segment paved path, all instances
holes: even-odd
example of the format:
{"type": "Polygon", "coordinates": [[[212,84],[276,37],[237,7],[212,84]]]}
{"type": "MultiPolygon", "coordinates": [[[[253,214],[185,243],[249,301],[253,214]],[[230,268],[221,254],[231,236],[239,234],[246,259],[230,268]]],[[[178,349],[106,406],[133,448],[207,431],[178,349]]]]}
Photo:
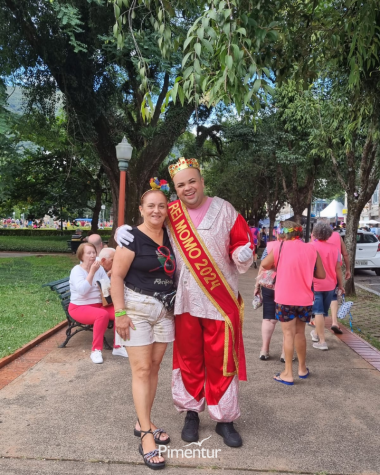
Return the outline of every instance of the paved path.
{"type": "MultiPolygon", "coordinates": [[[[246,473],[265,475],[274,474],[380,474],[379,448],[380,444],[380,373],[331,333],[327,333],[328,352],[315,351],[308,340],[308,366],[312,374],[307,381],[298,380],[292,388],[273,382],[272,375],[283,367],[279,361],[282,338],[280,328],[276,328],[271,349],[272,359],[266,362],[259,361],[261,310],[252,311],[251,298],[255,270],[251,269],[241,280],[241,290],[246,302],[245,341],[249,382],[241,384],[241,402],[242,416],[236,424],[244,439],[244,446],[240,449],[227,448],[213,430],[215,425],[204,412],[201,416],[200,438],[212,437],[202,445],[208,449],[220,449],[217,459],[197,458],[183,459],[169,458],[166,473],[180,475],[207,474],[222,471],[227,475],[246,473]]],[[[93,365],[89,358],[91,335],[83,332],[72,339],[66,349],[55,348],[32,368],[0,390],[0,474],[5,475],[111,474],[118,475],[132,472],[137,475],[151,473],[141,464],[142,460],[137,451],[138,441],[132,433],[135,416],[131,392],[131,376],[128,361],[105,352],[105,364],[93,365]]],[[[163,361],[154,412],[154,421],[168,430],[172,439],[170,448],[179,449],[186,444],[179,438],[184,416],[176,412],[171,401],[171,348],[163,361]]]]}

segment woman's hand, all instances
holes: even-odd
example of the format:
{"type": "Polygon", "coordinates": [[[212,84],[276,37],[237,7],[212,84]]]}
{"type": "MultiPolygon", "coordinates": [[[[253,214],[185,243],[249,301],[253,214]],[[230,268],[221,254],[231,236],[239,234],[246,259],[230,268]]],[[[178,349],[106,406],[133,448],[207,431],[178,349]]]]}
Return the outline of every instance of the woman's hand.
{"type": "Polygon", "coordinates": [[[260,293],[260,287],[258,286],[259,287],[255,287],[254,292],[254,296],[259,295],[260,293]]]}
{"type": "Polygon", "coordinates": [[[129,336],[130,328],[134,329],[135,331],[135,327],[131,319],[126,315],[120,317],[116,317],[115,320],[116,330],[117,332],[123,340],[130,340],[129,336]]]}
{"type": "Polygon", "coordinates": [[[90,272],[88,273],[92,274],[95,274],[97,270],[98,270],[100,266],[100,262],[96,260],[95,260],[93,264],[92,264],[90,268],[90,272]]]}
{"type": "Polygon", "coordinates": [[[338,292],[340,295],[344,295],[345,294],[345,290],[343,286],[338,286],[338,292]]]}

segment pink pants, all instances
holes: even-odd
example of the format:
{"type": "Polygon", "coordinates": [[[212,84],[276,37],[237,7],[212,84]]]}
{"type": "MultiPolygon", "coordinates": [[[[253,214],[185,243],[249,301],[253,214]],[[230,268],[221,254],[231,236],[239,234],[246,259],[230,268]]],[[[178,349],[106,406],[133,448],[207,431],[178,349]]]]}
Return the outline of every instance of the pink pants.
{"type": "MultiPolygon", "coordinates": [[[[114,313],[114,306],[103,307],[102,303],[85,305],[76,305],[70,302],[68,309],[69,315],[78,322],[84,324],[93,324],[93,338],[92,351],[97,350],[103,350],[103,340],[109,321],[110,320],[114,321],[115,318],[114,313]]],[[[118,347],[114,345],[115,348],[118,347]]],[[[114,330],[115,332],[115,325],[114,330]]]]}

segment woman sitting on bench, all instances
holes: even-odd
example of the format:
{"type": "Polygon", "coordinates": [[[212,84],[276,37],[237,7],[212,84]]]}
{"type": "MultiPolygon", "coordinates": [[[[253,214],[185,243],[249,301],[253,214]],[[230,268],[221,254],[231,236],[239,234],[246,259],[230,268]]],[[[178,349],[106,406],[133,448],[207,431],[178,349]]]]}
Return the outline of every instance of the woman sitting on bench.
{"type": "MultiPolygon", "coordinates": [[[[93,325],[93,338],[92,351],[90,356],[92,361],[97,364],[103,363],[102,351],[104,335],[108,327],[109,320],[114,320],[114,306],[103,307],[102,302],[102,296],[96,281],[109,280],[109,279],[104,269],[96,259],[96,250],[94,245],[89,243],[84,243],[79,246],[77,253],[78,258],[81,262],[72,269],[69,282],[70,284],[71,297],[68,311],[71,317],[76,321],[83,324],[93,325]]],[[[128,357],[126,348],[114,345],[112,354],[118,356],[128,357]]]]}

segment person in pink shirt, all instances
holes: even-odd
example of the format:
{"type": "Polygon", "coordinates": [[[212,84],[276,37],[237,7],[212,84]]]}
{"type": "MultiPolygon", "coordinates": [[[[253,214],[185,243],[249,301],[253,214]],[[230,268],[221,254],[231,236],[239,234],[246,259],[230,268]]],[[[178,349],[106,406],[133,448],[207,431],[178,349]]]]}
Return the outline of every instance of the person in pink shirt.
{"type": "Polygon", "coordinates": [[[262,262],[262,267],[268,270],[275,266],[277,270],[275,287],[276,319],[280,321],[284,336],[285,367],[284,371],[275,375],[273,380],[288,385],[293,385],[294,381],[292,369],[292,359],[295,347],[298,359],[298,374],[300,379],[306,379],[309,375],[309,370],[306,366],[306,349],[305,326],[311,319],[314,294],[312,289],[313,277],[324,279],[326,274],[323,267],[322,261],[317,251],[314,247],[304,243],[301,239],[303,235],[303,227],[291,221],[285,221],[282,229],[285,239],[281,245],[274,248],[262,262]]]}
{"type": "MultiPolygon", "coordinates": [[[[345,272],[345,278],[346,282],[351,276],[350,267],[350,262],[347,250],[344,242],[339,232],[332,232],[331,236],[327,242],[335,245],[339,252],[339,255],[341,255],[345,264],[346,271],[345,272]]],[[[334,333],[339,334],[343,333],[339,326],[338,321],[338,306],[337,295],[335,292],[330,307],[331,308],[332,324],[331,329],[334,333]]],[[[322,222],[330,224],[328,218],[322,218],[317,222],[322,222]]],[[[342,266],[342,259],[339,264],[342,266]]]]}
{"type": "Polygon", "coordinates": [[[330,242],[331,235],[334,234],[329,224],[324,222],[318,222],[313,229],[311,245],[316,249],[320,256],[326,273],[325,279],[321,280],[314,278],[313,282],[314,288],[314,296],[313,313],[315,316],[315,330],[311,330],[311,337],[314,342],[313,347],[322,350],[329,350],[325,340],[324,331],[324,317],[327,317],[331,302],[335,294],[335,288],[338,281],[338,290],[344,293],[342,278],[341,261],[341,255],[336,245],[330,242]]]}

